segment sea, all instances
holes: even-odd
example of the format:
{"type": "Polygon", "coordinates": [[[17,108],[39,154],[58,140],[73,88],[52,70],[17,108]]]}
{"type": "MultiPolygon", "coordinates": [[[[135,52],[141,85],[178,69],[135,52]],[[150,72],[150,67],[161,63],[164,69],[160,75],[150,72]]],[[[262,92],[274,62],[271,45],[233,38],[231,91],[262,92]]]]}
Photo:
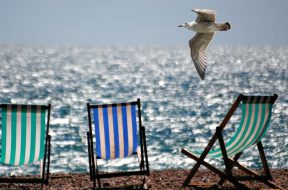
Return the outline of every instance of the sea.
{"type": "MultiPolygon", "coordinates": [[[[288,168],[288,46],[247,46],[217,45],[208,46],[207,55],[208,61],[205,80],[200,79],[191,60],[189,47],[183,45],[165,46],[43,46],[17,45],[0,45],[0,103],[39,104],[52,104],[50,133],[52,140],[50,173],[67,172],[87,173],[89,169],[86,131],[88,131],[87,102],[97,104],[133,101],[140,97],[141,102],[142,122],[146,129],[149,163],[151,170],[181,169],[190,169],[195,162],[181,153],[183,147],[190,149],[203,149],[239,94],[250,95],[271,95],[275,93],[279,95],[274,107],[270,127],[266,135],[262,140],[269,165],[273,168],[288,168]]],[[[130,158],[122,160],[98,161],[99,169],[108,171],[119,170],[133,170],[138,167],[137,158],[130,158]]],[[[27,166],[15,167],[0,165],[0,172],[7,174],[33,174],[39,171],[39,163],[27,166]]],[[[245,151],[239,162],[251,167],[260,168],[261,164],[257,149],[253,147],[245,151]]],[[[238,108],[226,127],[224,140],[229,139],[239,124],[242,108],[238,108]]],[[[216,159],[210,159],[209,162],[222,167],[223,163],[216,159]]]]}

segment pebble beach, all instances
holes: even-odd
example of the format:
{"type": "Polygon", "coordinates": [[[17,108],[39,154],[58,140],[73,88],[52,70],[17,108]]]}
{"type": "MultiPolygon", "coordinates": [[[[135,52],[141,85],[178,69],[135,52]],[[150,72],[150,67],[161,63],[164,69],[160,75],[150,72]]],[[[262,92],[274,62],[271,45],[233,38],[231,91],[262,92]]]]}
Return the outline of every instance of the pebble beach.
{"type": "MultiPolygon", "coordinates": [[[[104,187],[100,189],[147,189],[156,190],[160,189],[173,190],[181,189],[186,190],[190,189],[193,190],[214,190],[221,190],[238,189],[228,182],[226,182],[221,187],[216,185],[219,180],[218,176],[207,170],[200,170],[193,179],[189,186],[189,187],[182,188],[182,184],[185,178],[189,172],[189,170],[162,170],[160,171],[151,171],[150,176],[145,178],[145,184],[143,187],[143,177],[141,176],[122,177],[106,179],[102,180],[101,182],[104,187]]],[[[49,185],[45,186],[28,184],[1,184],[0,189],[38,189],[61,190],[63,189],[68,190],[86,190],[93,189],[93,184],[90,180],[89,173],[56,173],[50,175],[49,185]]],[[[288,189],[288,169],[272,169],[271,172],[274,179],[274,184],[284,189],[288,189]]],[[[251,189],[256,190],[264,190],[271,189],[267,185],[254,181],[249,182],[242,182],[251,189]]],[[[235,173],[238,173],[237,169],[235,173]]]]}

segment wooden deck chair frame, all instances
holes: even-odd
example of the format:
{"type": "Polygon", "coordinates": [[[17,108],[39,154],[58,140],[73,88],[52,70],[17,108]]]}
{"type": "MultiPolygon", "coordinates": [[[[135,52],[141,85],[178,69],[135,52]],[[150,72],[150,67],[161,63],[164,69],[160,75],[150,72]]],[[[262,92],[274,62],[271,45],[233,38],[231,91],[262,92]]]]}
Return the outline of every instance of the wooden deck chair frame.
{"type": "MultiPolygon", "coordinates": [[[[88,119],[89,131],[87,132],[88,150],[89,162],[90,180],[93,180],[93,186],[95,189],[96,185],[96,181],[97,179],[98,186],[101,187],[101,183],[100,179],[103,178],[110,178],[123,176],[140,175],[149,176],[150,172],[149,171],[149,167],[147,151],[146,139],[145,128],[142,124],[141,117],[141,108],[140,99],[136,99],[138,100],[135,102],[131,102],[119,103],[122,105],[129,103],[132,105],[137,105],[138,111],[137,110],[139,130],[138,128],[139,144],[141,153],[140,158],[139,170],[135,171],[115,172],[108,173],[102,172],[99,171],[97,163],[97,157],[94,153],[94,145],[92,129],[92,124],[91,109],[96,108],[100,106],[116,106],[120,104],[112,104],[92,105],[88,103],[87,102],[88,119]]],[[[145,182],[145,177],[144,180],[145,182]]]]}
{"type": "MultiPolygon", "coordinates": [[[[261,175],[250,169],[241,165],[238,161],[243,152],[237,153],[233,159],[229,158],[227,154],[225,145],[222,134],[222,130],[223,130],[235,111],[241,102],[241,101],[245,100],[249,97],[254,97],[252,96],[245,96],[240,94],[224,118],[220,125],[216,129],[216,131],[210,140],[208,144],[200,156],[200,157],[187,150],[183,148],[181,152],[190,158],[195,159],[196,163],[187,176],[182,186],[188,186],[195,174],[201,165],[204,166],[216,174],[220,176],[221,180],[217,183],[220,185],[223,185],[224,181],[227,180],[233,184],[236,188],[245,189],[250,189],[239,181],[257,180],[264,183],[270,187],[275,188],[281,189],[281,187],[276,186],[273,181],[263,148],[261,140],[257,143],[257,146],[261,160],[264,172],[264,175],[261,175]],[[225,167],[225,171],[218,169],[204,160],[208,154],[210,150],[218,139],[221,150],[225,167]],[[243,172],[249,175],[243,176],[237,176],[233,175],[232,170],[235,166],[243,172]]],[[[277,100],[278,95],[274,94],[274,96],[271,96],[270,103],[272,104],[277,100]]]]}
{"type": "MultiPolygon", "coordinates": [[[[49,181],[49,177],[50,159],[51,141],[51,137],[49,134],[50,118],[51,108],[51,104],[47,104],[49,105],[32,105],[35,106],[40,106],[46,110],[46,126],[44,152],[44,157],[41,165],[41,172],[40,176],[42,177],[33,177],[25,178],[25,176],[20,178],[21,177],[15,177],[11,178],[7,177],[0,177],[0,183],[29,183],[42,184],[48,185],[49,181]]],[[[14,106],[18,104],[0,104],[0,108],[2,109],[5,106],[9,105],[14,106]]],[[[29,106],[23,104],[20,106],[29,106]]]]}

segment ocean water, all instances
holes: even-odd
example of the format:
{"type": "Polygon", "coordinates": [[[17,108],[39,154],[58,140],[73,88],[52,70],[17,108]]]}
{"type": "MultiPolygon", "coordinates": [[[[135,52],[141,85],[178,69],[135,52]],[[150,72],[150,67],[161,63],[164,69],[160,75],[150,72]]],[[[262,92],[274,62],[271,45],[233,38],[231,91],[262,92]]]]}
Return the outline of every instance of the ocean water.
{"type": "MultiPolygon", "coordinates": [[[[146,128],[150,168],[156,170],[175,168],[190,168],[194,162],[180,153],[182,147],[191,148],[204,148],[215,129],[220,123],[239,93],[247,95],[270,95],[277,93],[279,97],[274,107],[271,125],[263,141],[269,165],[279,168],[288,168],[288,47],[226,46],[211,46],[208,50],[208,65],[205,81],[200,80],[189,55],[189,50],[187,46],[153,47],[141,46],[133,47],[127,46],[89,47],[65,46],[59,47],[7,46],[1,45],[0,50],[0,103],[11,103],[52,104],[51,126],[50,133],[52,137],[51,172],[88,172],[87,146],[86,133],[88,129],[86,103],[107,103],[133,101],[140,97],[142,104],[142,114],[143,124],[146,128]]],[[[132,169],[138,166],[130,158],[122,161],[116,160],[109,162],[99,162],[101,168],[110,170],[119,169],[132,169]]],[[[249,166],[260,167],[261,165],[256,148],[251,148],[243,156],[242,162],[249,166]]],[[[9,169],[5,166],[0,166],[1,170],[12,173],[35,173],[40,167],[36,165],[9,169]]],[[[238,125],[240,118],[240,109],[238,109],[227,126],[226,134],[228,138],[238,125]]],[[[213,163],[221,165],[217,160],[209,160],[213,163]]]]}

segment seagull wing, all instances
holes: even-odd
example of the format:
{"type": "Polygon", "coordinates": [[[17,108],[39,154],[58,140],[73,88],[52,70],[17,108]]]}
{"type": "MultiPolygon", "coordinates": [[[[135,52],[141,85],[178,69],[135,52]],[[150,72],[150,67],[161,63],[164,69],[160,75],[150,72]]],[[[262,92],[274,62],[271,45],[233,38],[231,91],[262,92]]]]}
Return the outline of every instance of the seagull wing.
{"type": "Polygon", "coordinates": [[[191,10],[197,13],[198,15],[197,20],[196,18],[196,22],[215,22],[215,18],[216,12],[212,10],[204,9],[193,9],[195,10],[191,10]]]}
{"type": "Polygon", "coordinates": [[[213,38],[214,32],[210,33],[198,33],[189,41],[189,45],[191,50],[191,56],[197,71],[200,76],[203,81],[205,77],[206,61],[206,49],[208,45],[212,38],[213,38]]]}

